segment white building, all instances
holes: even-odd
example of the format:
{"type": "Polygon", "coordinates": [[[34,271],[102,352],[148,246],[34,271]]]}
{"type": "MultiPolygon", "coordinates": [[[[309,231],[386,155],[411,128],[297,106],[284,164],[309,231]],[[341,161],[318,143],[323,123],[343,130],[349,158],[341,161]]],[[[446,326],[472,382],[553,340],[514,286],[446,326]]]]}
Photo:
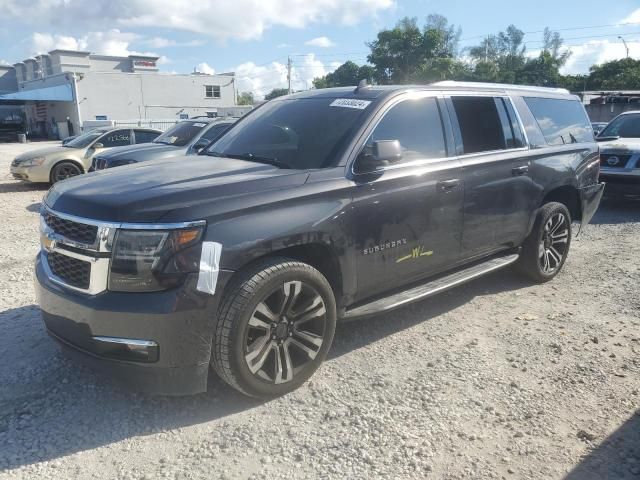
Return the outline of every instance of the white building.
{"type": "Polygon", "coordinates": [[[235,77],[233,73],[216,75],[195,74],[171,74],[158,72],[157,63],[159,57],[131,55],[127,57],[97,55],[81,51],[53,50],[47,54],[24,60],[9,67],[0,67],[0,106],[15,106],[16,102],[23,104],[26,116],[27,130],[32,134],[61,138],[80,132],[82,128],[106,123],[151,125],[163,128],[180,119],[202,116],[238,116],[247,111],[247,107],[236,107],[235,77]]]}

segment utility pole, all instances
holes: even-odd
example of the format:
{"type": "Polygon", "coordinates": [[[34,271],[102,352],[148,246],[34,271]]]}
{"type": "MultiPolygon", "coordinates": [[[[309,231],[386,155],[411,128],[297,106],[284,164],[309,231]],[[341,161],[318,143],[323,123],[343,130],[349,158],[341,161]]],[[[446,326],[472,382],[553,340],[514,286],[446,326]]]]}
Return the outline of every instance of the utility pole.
{"type": "Polygon", "coordinates": [[[288,90],[288,94],[292,94],[291,79],[291,75],[292,65],[291,58],[292,57],[288,56],[287,67],[287,72],[288,90]]]}
{"type": "Polygon", "coordinates": [[[618,36],[619,39],[622,40],[623,43],[625,47],[626,51],[626,58],[629,58],[629,48],[625,40],[622,36],[618,36]]]}

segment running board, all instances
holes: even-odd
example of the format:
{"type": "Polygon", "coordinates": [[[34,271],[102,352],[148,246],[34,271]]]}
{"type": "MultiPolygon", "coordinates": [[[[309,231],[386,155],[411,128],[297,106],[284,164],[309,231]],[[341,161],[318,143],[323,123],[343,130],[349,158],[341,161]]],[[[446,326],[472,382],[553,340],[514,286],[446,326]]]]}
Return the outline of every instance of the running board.
{"type": "Polygon", "coordinates": [[[342,318],[346,320],[391,310],[412,302],[424,299],[494,271],[498,270],[514,263],[518,260],[520,254],[514,253],[505,256],[495,257],[483,262],[463,269],[418,286],[378,300],[347,310],[342,318]]]}

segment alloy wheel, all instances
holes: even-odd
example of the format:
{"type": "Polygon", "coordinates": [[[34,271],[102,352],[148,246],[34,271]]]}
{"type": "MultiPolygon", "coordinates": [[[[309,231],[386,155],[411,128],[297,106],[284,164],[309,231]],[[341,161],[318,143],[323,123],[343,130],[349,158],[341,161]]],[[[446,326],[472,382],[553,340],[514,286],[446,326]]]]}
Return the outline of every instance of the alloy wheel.
{"type": "Polygon", "coordinates": [[[541,269],[544,274],[548,275],[552,274],[559,269],[567,252],[567,247],[569,236],[569,225],[567,217],[562,213],[556,213],[550,217],[545,224],[541,240],[539,246],[539,260],[541,269]]]}
{"type": "Polygon", "coordinates": [[[57,167],[56,169],[54,178],[55,182],[61,181],[65,179],[79,175],[81,173],[80,169],[76,166],[72,164],[64,164],[57,167]]]}
{"type": "Polygon", "coordinates": [[[247,366],[251,373],[262,380],[270,383],[279,384],[290,382],[294,376],[316,358],[323,344],[326,330],[326,307],[321,295],[309,284],[299,281],[290,281],[284,283],[266,296],[255,308],[249,320],[244,345],[244,355],[247,366]]]}

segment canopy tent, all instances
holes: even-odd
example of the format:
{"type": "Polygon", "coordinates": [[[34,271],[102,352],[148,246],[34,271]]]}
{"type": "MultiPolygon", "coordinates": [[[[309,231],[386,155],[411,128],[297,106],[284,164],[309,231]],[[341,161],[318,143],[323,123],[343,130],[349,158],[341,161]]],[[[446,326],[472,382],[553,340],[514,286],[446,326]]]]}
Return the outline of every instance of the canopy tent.
{"type": "Polygon", "coordinates": [[[0,101],[5,100],[36,101],[73,101],[73,93],[71,84],[63,84],[55,86],[29,90],[23,90],[16,92],[0,95],[0,101]]]}

